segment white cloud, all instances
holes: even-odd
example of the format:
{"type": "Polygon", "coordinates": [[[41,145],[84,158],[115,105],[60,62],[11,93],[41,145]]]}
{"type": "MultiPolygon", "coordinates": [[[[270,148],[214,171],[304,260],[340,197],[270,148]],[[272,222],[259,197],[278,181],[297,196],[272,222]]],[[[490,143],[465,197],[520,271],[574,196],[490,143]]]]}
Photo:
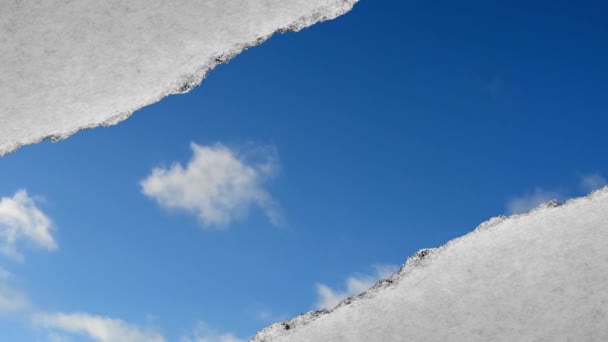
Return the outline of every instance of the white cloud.
{"type": "Polygon", "coordinates": [[[0,314],[7,313],[17,313],[22,312],[26,310],[30,307],[30,303],[26,295],[20,291],[11,287],[7,284],[4,284],[0,279],[0,314]]]}
{"type": "Polygon", "coordinates": [[[75,335],[96,342],[165,342],[164,337],[158,332],[150,328],[140,328],[121,320],[81,313],[68,314],[64,313],[49,313],[40,310],[31,304],[25,293],[11,286],[12,274],[0,267],[0,314],[20,315],[22,317],[27,317],[34,324],[45,329],[47,340],[51,342],[67,342],[72,340],[71,336],[75,335]]]}
{"type": "Polygon", "coordinates": [[[13,277],[12,274],[0,266],[0,314],[13,313],[17,313],[22,312],[26,310],[30,307],[30,303],[28,297],[22,292],[10,286],[10,282],[13,277]]]}
{"type": "Polygon", "coordinates": [[[54,333],[56,332],[52,332],[48,334],[48,341],[51,342],[70,342],[73,340],[67,336],[62,334],[54,333]]]}
{"type": "Polygon", "coordinates": [[[270,310],[266,308],[264,308],[255,312],[255,313],[254,317],[259,320],[261,321],[268,322],[274,322],[283,321],[289,318],[290,317],[286,314],[276,314],[270,310]]]}
{"type": "MultiPolygon", "coordinates": [[[[527,212],[544,203],[554,200],[560,200],[569,197],[568,194],[573,192],[572,190],[568,191],[548,191],[538,187],[534,191],[525,195],[511,198],[507,204],[507,210],[509,214],[518,214],[527,212]]],[[[608,181],[598,172],[586,175],[580,178],[579,188],[586,193],[591,192],[608,184],[608,181]]]]}
{"type": "Polygon", "coordinates": [[[368,275],[360,274],[356,274],[347,278],[346,283],[346,288],[343,290],[339,290],[333,289],[323,283],[316,284],[316,288],[318,297],[315,307],[318,309],[332,309],[343,300],[349,297],[365,292],[380,279],[386,278],[398,270],[398,267],[394,265],[383,265],[379,266],[375,266],[375,270],[374,274],[368,275]]]}
{"type": "Polygon", "coordinates": [[[27,190],[18,190],[13,197],[4,197],[0,198],[0,252],[13,257],[21,259],[22,255],[17,250],[16,246],[19,240],[25,240],[39,246],[51,251],[57,249],[57,245],[51,233],[52,227],[52,223],[49,217],[37,207],[34,199],[28,195],[27,190]]]}
{"type": "Polygon", "coordinates": [[[280,225],[281,217],[274,202],[271,197],[263,187],[264,183],[276,173],[278,166],[276,152],[270,148],[260,148],[244,153],[239,153],[220,144],[205,146],[192,143],[191,147],[193,154],[191,159],[185,167],[176,162],[170,168],[160,167],[154,168],[149,176],[140,182],[144,194],[157,201],[163,208],[184,210],[196,214],[202,224],[206,227],[214,226],[219,227],[224,226],[244,216],[252,205],[256,205],[262,209],[273,224],[280,225]]]}
{"type": "Polygon", "coordinates": [[[35,323],[43,327],[53,330],[58,330],[64,333],[83,335],[97,342],[165,342],[164,337],[156,331],[149,329],[143,329],[129,324],[121,320],[91,315],[83,313],[68,314],[62,313],[43,313],[33,317],[35,323]]]}
{"type": "Polygon", "coordinates": [[[589,192],[593,191],[602,187],[608,184],[607,180],[599,173],[594,173],[582,177],[581,182],[581,187],[584,191],[589,192]]]}
{"type": "Polygon", "coordinates": [[[245,342],[245,340],[237,337],[233,334],[229,333],[223,333],[209,327],[205,322],[199,321],[196,325],[193,332],[192,336],[186,337],[182,337],[181,342],[245,342]]]}
{"type": "Polygon", "coordinates": [[[7,279],[11,277],[11,273],[6,270],[2,267],[0,265],[0,281],[2,281],[7,279]]]}
{"type": "Polygon", "coordinates": [[[537,187],[533,192],[519,197],[515,197],[510,200],[507,204],[507,209],[510,214],[515,214],[524,213],[530,210],[535,208],[541,204],[548,202],[552,200],[561,198],[561,196],[558,192],[546,191],[537,187]]]}

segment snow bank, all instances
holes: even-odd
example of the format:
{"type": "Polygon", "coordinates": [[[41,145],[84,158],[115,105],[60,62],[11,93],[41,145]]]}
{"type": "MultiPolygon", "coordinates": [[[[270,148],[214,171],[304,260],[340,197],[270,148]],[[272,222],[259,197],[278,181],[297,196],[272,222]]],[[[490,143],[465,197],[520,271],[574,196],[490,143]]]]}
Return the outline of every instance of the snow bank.
{"type": "Polygon", "coordinates": [[[380,342],[404,341],[608,341],[608,186],[584,198],[571,200],[562,205],[551,201],[526,214],[491,219],[467,235],[449,242],[442,247],[420,251],[408,260],[398,273],[378,283],[366,293],[343,302],[332,311],[312,312],[289,321],[276,324],[261,331],[252,339],[257,342],[352,341],[380,342]]]}
{"type": "Polygon", "coordinates": [[[0,156],[13,151],[23,145],[35,143],[47,138],[63,139],[81,129],[114,124],[126,118],[134,111],[171,94],[185,92],[196,86],[213,67],[228,60],[245,49],[261,43],[275,32],[296,31],[318,22],[334,18],[350,10],[358,0],[184,0],[177,1],[145,0],[107,1],[87,0],[72,1],[64,0],[26,1],[0,0],[0,156]]]}

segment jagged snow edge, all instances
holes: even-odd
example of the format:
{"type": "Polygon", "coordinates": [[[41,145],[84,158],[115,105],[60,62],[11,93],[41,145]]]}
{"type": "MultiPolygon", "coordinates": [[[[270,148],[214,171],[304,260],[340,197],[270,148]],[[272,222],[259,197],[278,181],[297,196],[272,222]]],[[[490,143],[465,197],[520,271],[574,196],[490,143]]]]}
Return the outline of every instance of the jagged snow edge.
{"type": "Polygon", "coordinates": [[[334,308],[330,310],[323,309],[310,311],[294,318],[273,324],[257,332],[250,342],[270,342],[272,338],[279,337],[288,333],[292,333],[294,329],[307,325],[313,322],[317,319],[358,301],[372,298],[376,295],[383,289],[393,286],[406,277],[412,272],[429,264],[442,253],[442,251],[457,243],[461,240],[482,232],[496,229],[502,224],[508,221],[516,221],[539,214],[554,211],[578,203],[585,201],[591,201],[604,196],[608,196],[608,185],[592,192],[586,196],[570,199],[562,203],[554,199],[539,206],[525,213],[508,216],[500,215],[489,219],[480,224],[472,231],[464,235],[449,241],[440,247],[430,248],[424,248],[411,255],[397,272],[385,279],[380,280],[368,290],[360,294],[348,298],[342,301],[334,308]]]}
{"type": "Polygon", "coordinates": [[[70,130],[58,130],[39,137],[28,137],[17,141],[0,150],[0,157],[11,153],[24,146],[39,143],[48,139],[55,142],[65,139],[82,130],[95,128],[101,126],[109,127],[125,120],[138,110],[155,103],[170,95],[187,93],[202,82],[209,72],[217,66],[228,62],[242,52],[250,48],[261,44],[270,38],[276,33],[297,32],[312,25],[336,18],[350,11],[359,0],[338,0],[335,4],[320,7],[311,14],[300,18],[286,26],[277,28],[273,33],[258,37],[251,41],[236,44],[231,48],[224,52],[212,57],[192,72],[171,83],[165,92],[139,104],[135,104],[132,109],[122,112],[117,112],[102,120],[97,120],[70,130]]]}

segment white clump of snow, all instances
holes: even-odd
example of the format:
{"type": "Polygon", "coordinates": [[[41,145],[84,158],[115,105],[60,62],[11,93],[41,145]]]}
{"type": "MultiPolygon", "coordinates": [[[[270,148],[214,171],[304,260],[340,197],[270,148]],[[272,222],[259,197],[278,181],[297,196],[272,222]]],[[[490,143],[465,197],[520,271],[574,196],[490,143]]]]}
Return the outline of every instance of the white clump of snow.
{"type": "Polygon", "coordinates": [[[259,44],[276,32],[296,31],[321,21],[332,19],[349,11],[358,0],[184,0],[178,1],[144,0],[108,1],[86,0],[73,1],[63,0],[24,1],[0,0],[0,156],[13,151],[23,145],[35,143],[47,138],[62,139],[81,129],[114,124],[126,118],[134,111],[171,94],[185,92],[197,85],[212,68],[251,46],[259,44]]]}
{"type": "Polygon", "coordinates": [[[398,273],[378,283],[366,293],[343,302],[332,311],[310,312],[293,320],[275,324],[259,332],[251,341],[262,342],[364,341],[368,342],[413,341],[608,341],[608,186],[584,198],[571,200],[560,206],[554,201],[545,204],[526,214],[494,218],[483,224],[474,231],[439,248],[422,250],[408,260],[398,273]]]}

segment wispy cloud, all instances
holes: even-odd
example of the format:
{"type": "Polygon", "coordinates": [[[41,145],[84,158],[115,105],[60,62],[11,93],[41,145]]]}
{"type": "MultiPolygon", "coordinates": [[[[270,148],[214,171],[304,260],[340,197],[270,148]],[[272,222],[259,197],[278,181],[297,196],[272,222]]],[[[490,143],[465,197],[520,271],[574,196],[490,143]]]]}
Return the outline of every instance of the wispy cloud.
{"type": "Polygon", "coordinates": [[[602,187],[608,184],[608,182],[604,176],[598,172],[597,172],[582,177],[581,182],[581,187],[584,191],[589,192],[593,191],[602,187]]]}
{"type": "MultiPolygon", "coordinates": [[[[143,329],[125,322],[121,320],[81,313],[68,314],[64,313],[42,313],[34,316],[33,320],[37,325],[52,330],[57,330],[66,333],[85,336],[97,342],[165,342],[164,337],[159,333],[151,329],[143,329]]],[[[56,334],[55,332],[55,336],[63,336],[56,334]]]]}
{"type": "Polygon", "coordinates": [[[12,274],[1,267],[0,268],[0,314],[11,314],[24,312],[30,308],[30,302],[26,294],[10,285],[12,274]]]}
{"type": "Polygon", "coordinates": [[[65,335],[54,332],[50,332],[47,337],[49,342],[71,342],[72,340],[71,338],[65,335]]]}
{"type": "Polygon", "coordinates": [[[381,265],[374,267],[375,269],[373,274],[356,274],[347,278],[345,282],[345,287],[341,290],[337,289],[333,289],[327,285],[320,283],[316,284],[316,288],[318,297],[315,307],[318,309],[332,309],[343,300],[354,295],[356,295],[366,291],[379,280],[389,276],[398,270],[398,266],[392,265],[381,265]]]}
{"type": "Polygon", "coordinates": [[[277,314],[266,308],[262,308],[264,309],[257,310],[254,315],[254,317],[258,320],[269,323],[275,323],[273,322],[283,321],[289,318],[289,315],[285,314],[277,314]]]}
{"type": "Polygon", "coordinates": [[[0,198],[0,252],[6,255],[20,259],[24,258],[17,249],[17,245],[20,240],[24,240],[51,251],[57,249],[57,244],[51,233],[52,227],[52,222],[48,216],[37,207],[35,199],[29,196],[26,190],[19,190],[11,197],[4,197],[0,198]]]}
{"type": "Polygon", "coordinates": [[[278,171],[277,153],[271,148],[257,148],[240,153],[220,144],[205,146],[191,143],[193,154],[191,159],[185,167],[176,162],[169,168],[160,167],[154,168],[149,176],[140,182],[143,194],[157,201],[163,208],[184,210],[196,214],[204,227],[222,227],[246,215],[251,206],[255,205],[262,209],[273,224],[280,225],[281,216],[274,201],[264,187],[265,182],[278,171]]]}
{"type": "Polygon", "coordinates": [[[535,208],[541,204],[548,202],[554,199],[560,199],[562,196],[557,192],[551,191],[547,191],[537,187],[533,192],[517,197],[510,199],[507,204],[507,210],[509,214],[515,214],[524,213],[535,208]]]}
{"type": "Polygon", "coordinates": [[[6,280],[12,276],[11,273],[6,270],[1,266],[0,267],[0,281],[6,280]]]}
{"type": "Polygon", "coordinates": [[[245,339],[238,338],[234,334],[230,333],[220,332],[208,326],[205,322],[199,321],[196,325],[193,332],[191,336],[186,336],[181,338],[180,342],[245,342],[245,339]]]}
{"type": "Polygon", "coordinates": [[[506,207],[508,214],[519,214],[527,212],[535,208],[544,203],[554,200],[563,201],[563,200],[576,195],[581,195],[580,191],[584,192],[584,195],[608,184],[608,182],[604,176],[598,172],[582,175],[577,186],[564,187],[560,190],[546,190],[540,187],[536,187],[534,191],[518,196],[513,197],[507,201],[506,207]]]}

